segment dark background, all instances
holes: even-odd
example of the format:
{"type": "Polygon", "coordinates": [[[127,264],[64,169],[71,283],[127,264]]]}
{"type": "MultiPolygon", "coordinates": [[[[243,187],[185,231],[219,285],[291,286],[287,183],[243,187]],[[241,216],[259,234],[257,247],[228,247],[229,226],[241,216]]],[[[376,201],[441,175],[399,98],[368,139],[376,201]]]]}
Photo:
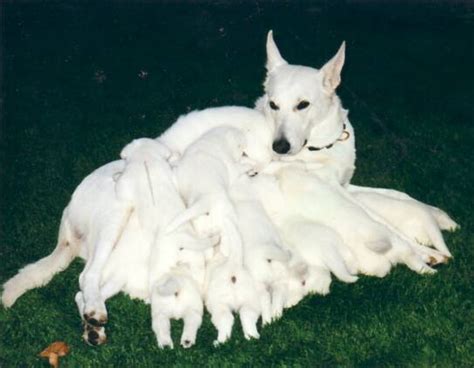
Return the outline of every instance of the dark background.
{"type": "MultiPolygon", "coordinates": [[[[364,277],[353,286],[335,282],[328,297],[312,296],[285,313],[281,320],[261,330],[261,340],[245,342],[237,322],[231,342],[217,349],[212,348],[215,332],[207,316],[198,336],[198,345],[190,350],[159,351],[152,332],[148,306],[122,295],[109,301],[109,344],[98,348],[87,347],[81,340],[81,323],[73,300],[82,263],[77,261],[45,287],[25,294],[11,310],[0,309],[0,367],[47,366],[36,354],[54,340],[63,340],[72,346],[72,354],[63,360],[65,366],[90,366],[225,365],[416,366],[465,367],[474,365],[472,297],[473,215],[473,62],[474,8],[470,2],[291,2],[226,1],[214,3],[202,2],[1,2],[2,30],[2,108],[0,138],[0,282],[6,281],[23,265],[43,257],[54,248],[61,213],[76,186],[92,169],[117,158],[121,148],[134,137],[156,136],[173,123],[178,116],[192,110],[221,105],[252,105],[261,94],[264,75],[266,33],[271,29],[282,54],[290,63],[319,67],[334,55],[343,40],[347,42],[346,63],[339,93],[357,134],[358,166],[354,182],[365,185],[395,188],[447,210],[462,226],[460,231],[445,236],[455,258],[435,276],[419,276],[400,266],[384,279],[364,277]]],[[[182,323],[174,323],[175,346],[182,323]]]]}

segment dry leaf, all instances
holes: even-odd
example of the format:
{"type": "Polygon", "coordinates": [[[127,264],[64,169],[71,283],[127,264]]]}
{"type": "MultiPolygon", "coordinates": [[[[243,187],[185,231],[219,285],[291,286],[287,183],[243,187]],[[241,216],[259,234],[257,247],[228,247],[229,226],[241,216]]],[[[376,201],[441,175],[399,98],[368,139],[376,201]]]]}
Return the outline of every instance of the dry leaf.
{"type": "Polygon", "coordinates": [[[70,349],[66,343],[59,341],[57,341],[48,346],[48,347],[39,354],[41,357],[48,358],[49,362],[52,367],[57,368],[59,367],[59,357],[62,357],[68,354],[70,349]]]}

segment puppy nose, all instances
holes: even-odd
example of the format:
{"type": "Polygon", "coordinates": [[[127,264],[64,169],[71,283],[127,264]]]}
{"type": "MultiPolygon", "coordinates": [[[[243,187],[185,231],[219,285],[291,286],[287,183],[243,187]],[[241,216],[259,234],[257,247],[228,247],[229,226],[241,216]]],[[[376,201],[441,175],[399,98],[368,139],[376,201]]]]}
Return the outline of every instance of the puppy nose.
{"type": "Polygon", "coordinates": [[[290,149],[290,143],[283,137],[273,142],[273,143],[272,147],[274,152],[281,154],[286,154],[290,149]]]}

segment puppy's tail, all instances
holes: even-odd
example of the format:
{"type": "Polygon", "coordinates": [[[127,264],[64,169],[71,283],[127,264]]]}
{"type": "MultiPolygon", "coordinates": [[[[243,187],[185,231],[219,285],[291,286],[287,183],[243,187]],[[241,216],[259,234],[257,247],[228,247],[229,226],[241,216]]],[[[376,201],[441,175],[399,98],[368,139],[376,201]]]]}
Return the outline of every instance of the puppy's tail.
{"type": "Polygon", "coordinates": [[[205,214],[210,211],[210,205],[209,201],[204,199],[199,201],[192,206],[188,208],[174,218],[166,228],[165,233],[167,234],[171,233],[179,228],[179,227],[195,218],[205,214]]]}
{"type": "Polygon", "coordinates": [[[65,269],[79,253],[79,245],[72,242],[73,237],[70,230],[70,226],[67,217],[67,207],[63,214],[59,231],[57,246],[51,254],[34,263],[28,265],[23,268],[13,277],[3,285],[3,292],[1,298],[2,303],[6,309],[11,307],[19,297],[29,290],[47,284],[53,277],[57,273],[65,269]]]}

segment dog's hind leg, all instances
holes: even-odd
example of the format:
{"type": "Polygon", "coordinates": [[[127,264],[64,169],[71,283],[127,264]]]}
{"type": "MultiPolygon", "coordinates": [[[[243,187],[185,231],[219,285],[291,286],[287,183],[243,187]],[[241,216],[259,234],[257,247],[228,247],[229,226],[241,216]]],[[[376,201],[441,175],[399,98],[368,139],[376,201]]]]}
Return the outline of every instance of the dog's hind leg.
{"type": "Polygon", "coordinates": [[[453,221],[447,213],[439,208],[421,202],[415,199],[407,194],[397,190],[381,188],[375,188],[358,186],[350,184],[347,188],[349,192],[375,193],[399,200],[406,200],[416,202],[422,206],[426,206],[431,214],[435,219],[440,229],[443,230],[453,231],[460,227],[454,220],[453,221]]]}
{"type": "Polygon", "coordinates": [[[447,257],[452,257],[452,256],[446,244],[439,228],[438,224],[432,215],[428,213],[425,217],[427,219],[422,223],[424,224],[423,228],[427,239],[424,241],[420,241],[423,245],[427,244],[431,244],[436,249],[447,257]]]}
{"type": "Polygon", "coordinates": [[[157,338],[158,346],[163,349],[163,348],[168,347],[173,348],[173,342],[171,336],[171,331],[170,318],[166,315],[159,312],[156,314],[153,313],[152,318],[152,328],[155,333],[157,338]]]}
{"type": "Polygon", "coordinates": [[[431,266],[439,264],[448,262],[448,257],[445,255],[432,248],[426,247],[414,242],[409,244],[414,250],[423,260],[427,264],[431,266]]]}
{"type": "Polygon", "coordinates": [[[85,321],[83,317],[84,313],[84,303],[83,294],[80,290],[75,297],[76,304],[78,308],[83,324],[84,331],[82,336],[84,341],[88,344],[93,346],[100,345],[104,344],[107,339],[104,326],[94,326],[89,324],[85,321]]]}
{"type": "Polygon", "coordinates": [[[423,274],[433,274],[437,271],[430,267],[425,263],[423,259],[410,245],[410,243],[400,238],[395,234],[392,236],[392,240],[393,248],[388,252],[391,252],[390,259],[400,262],[404,263],[412,270],[418,273],[423,274]]]}
{"type": "Polygon", "coordinates": [[[126,209],[120,215],[116,217],[115,221],[110,221],[109,226],[105,229],[101,229],[99,234],[98,239],[94,245],[94,252],[87,262],[84,270],[80,276],[80,284],[85,304],[84,309],[84,319],[90,324],[96,326],[101,326],[107,323],[107,313],[104,301],[100,289],[100,283],[102,275],[102,271],[115,245],[119,240],[128,222],[133,209],[126,209]]]}
{"type": "Polygon", "coordinates": [[[452,219],[450,217],[447,213],[439,208],[429,205],[426,206],[428,207],[430,212],[435,219],[438,225],[441,230],[454,231],[460,227],[460,225],[458,224],[452,219]]]}
{"type": "Polygon", "coordinates": [[[264,283],[258,282],[260,283],[256,283],[257,292],[258,292],[260,298],[262,321],[262,325],[270,324],[272,320],[272,310],[271,295],[266,286],[264,283]]]}
{"type": "Polygon", "coordinates": [[[289,290],[286,279],[285,281],[280,281],[276,282],[272,285],[271,292],[271,311],[272,321],[278,320],[283,314],[283,310],[287,302],[289,290]]]}
{"type": "Polygon", "coordinates": [[[222,305],[213,306],[210,310],[211,316],[211,320],[218,332],[217,338],[214,342],[214,346],[224,343],[230,338],[234,321],[234,317],[230,309],[227,305],[221,304],[222,305]]]}
{"type": "Polygon", "coordinates": [[[258,310],[256,310],[253,306],[247,305],[243,305],[239,311],[240,319],[244,336],[248,340],[253,338],[257,340],[260,336],[257,329],[257,322],[259,318],[260,314],[258,310]]]}
{"type": "Polygon", "coordinates": [[[184,348],[188,348],[194,345],[196,341],[197,332],[202,322],[202,310],[200,314],[200,312],[194,309],[192,309],[187,311],[183,318],[184,321],[184,325],[180,343],[184,348]]]}

